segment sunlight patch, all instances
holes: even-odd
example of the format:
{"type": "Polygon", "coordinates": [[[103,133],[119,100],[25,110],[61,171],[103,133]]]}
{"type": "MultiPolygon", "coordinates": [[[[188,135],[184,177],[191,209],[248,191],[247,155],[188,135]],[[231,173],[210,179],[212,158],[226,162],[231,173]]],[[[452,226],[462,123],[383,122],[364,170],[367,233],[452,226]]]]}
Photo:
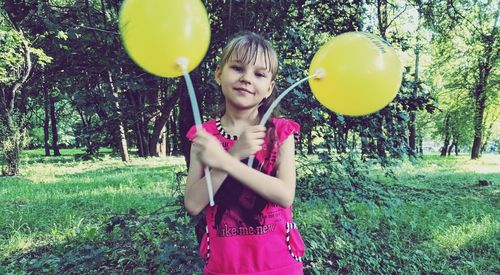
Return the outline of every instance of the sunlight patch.
{"type": "Polygon", "coordinates": [[[439,228],[434,232],[435,240],[441,247],[453,250],[459,250],[465,248],[469,245],[483,241],[488,239],[488,237],[494,234],[498,231],[500,223],[497,221],[492,220],[490,216],[488,215],[479,220],[466,223],[456,226],[452,226],[446,229],[439,228]]]}
{"type": "Polygon", "coordinates": [[[35,243],[34,238],[30,235],[26,235],[19,231],[17,231],[8,239],[7,244],[8,242],[8,248],[7,246],[6,250],[17,251],[27,251],[34,247],[35,243]]]}
{"type": "Polygon", "coordinates": [[[463,165],[462,169],[466,171],[470,171],[482,174],[489,174],[500,173],[500,155],[483,155],[480,159],[476,160],[471,160],[466,163],[468,164],[463,165]]]}

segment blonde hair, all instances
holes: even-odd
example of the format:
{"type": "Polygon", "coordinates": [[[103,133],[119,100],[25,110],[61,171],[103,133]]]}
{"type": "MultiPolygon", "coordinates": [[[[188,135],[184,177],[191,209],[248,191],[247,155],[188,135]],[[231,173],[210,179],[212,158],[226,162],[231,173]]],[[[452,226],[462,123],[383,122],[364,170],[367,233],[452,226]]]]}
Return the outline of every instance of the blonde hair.
{"type": "MultiPolygon", "coordinates": [[[[277,55],[271,44],[259,35],[251,32],[239,33],[235,38],[231,39],[223,50],[220,62],[217,69],[221,70],[233,58],[245,64],[256,63],[259,54],[263,54],[265,61],[265,67],[272,75],[271,79],[274,81],[278,72],[278,62],[277,55]]],[[[223,184],[215,196],[215,200],[218,206],[216,211],[215,220],[216,225],[220,225],[224,213],[237,206],[240,205],[239,198],[244,189],[242,183],[230,176],[224,181],[229,181],[228,184],[223,184]]],[[[268,138],[267,144],[268,148],[268,153],[264,158],[262,163],[254,162],[254,168],[262,171],[270,161],[274,161],[274,165],[269,172],[270,175],[276,175],[276,162],[270,157],[277,143],[277,137],[275,125],[270,118],[266,123],[266,135],[268,138]]],[[[253,205],[250,209],[245,209],[242,213],[242,220],[247,224],[253,226],[259,226],[260,222],[258,217],[268,202],[258,194],[253,205]]],[[[258,108],[258,113],[260,120],[275,99],[275,91],[268,97],[263,99],[258,108]]],[[[221,116],[224,114],[225,110],[224,104],[223,108],[221,116]]]]}
{"type": "MultiPolygon", "coordinates": [[[[252,32],[245,32],[237,34],[234,38],[232,38],[223,50],[220,62],[218,66],[221,71],[225,64],[231,61],[230,58],[235,58],[245,64],[256,63],[260,51],[264,56],[266,69],[272,74],[271,79],[273,82],[277,76],[279,64],[276,52],[269,42],[259,35],[252,32]]],[[[267,145],[269,149],[267,155],[263,161],[266,162],[270,160],[271,154],[277,142],[276,130],[272,119],[268,119],[265,125],[267,129],[268,140],[267,145]]],[[[258,113],[260,120],[276,98],[274,91],[269,97],[263,99],[258,108],[258,113]]],[[[276,108],[272,112],[271,117],[275,117],[280,110],[276,108]]],[[[221,112],[221,117],[225,112],[225,107],[223,104],[221,112]]],[[[259,170],[263,168],[265,163],[261,163],[259,168],[259,170]]],[[[276,168],[276,162],[273,168],[276,168]]]]}
{"type": "Polygon", "coordinates": [[[266,69],[272,74],[272,80],[275,80],[278,70],[279,64],[276,52],[268,41],[258,34],[251,32],[244,32],[239,34],[230,41],[223,50],[220,63],[219,64],[219,69],[222,69],[224,65],[230,61],[230,58],[236,57],[235,58],[245,64],[256,63],[260,49],[264,56],[266,69]]]}

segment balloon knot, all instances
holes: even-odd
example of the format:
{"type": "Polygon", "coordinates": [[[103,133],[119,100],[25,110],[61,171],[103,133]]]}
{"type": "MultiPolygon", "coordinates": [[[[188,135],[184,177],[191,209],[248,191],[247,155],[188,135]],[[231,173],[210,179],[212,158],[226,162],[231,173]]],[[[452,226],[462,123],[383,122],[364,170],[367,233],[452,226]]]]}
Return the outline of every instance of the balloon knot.
{"type": "Polygon", "coordinates": [[[313,76],[314,76],[315,79],[321,79],[325,77],[326,75],[326,71],[322,68],[317,68],[314,72],[313,76]]]}
{"type": "Polygon", "coordinates": [[[188,58],[186,57],[180,57],[176,59],[176,64],[180,66],[182,70],[187,70],[189,62],[188,58]]]}

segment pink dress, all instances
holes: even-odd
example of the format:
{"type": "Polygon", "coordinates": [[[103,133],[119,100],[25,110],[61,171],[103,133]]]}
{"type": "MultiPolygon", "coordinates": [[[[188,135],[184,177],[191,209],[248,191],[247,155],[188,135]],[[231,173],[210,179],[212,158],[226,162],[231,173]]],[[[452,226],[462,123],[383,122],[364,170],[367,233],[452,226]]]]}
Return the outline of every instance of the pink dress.
{"type": "MultiPolygon", "coordinates": [[[[215,206],[206,208],[205,212],[206,224],[205,232],[202,237],[199,249],[201,255],[206,262],[203,274],[263,274],[267,275],[276,274],[302,274],[302,257],[305,251],[304,244],[292,217],[292,207],[285,208],[269,202],[231,177],[227,177],[215,196],[215,206]]],[[[273,148],[267,148],[267,140],[262,150],[255,155],[254,168],[273,176],[277,173],[273,168],[276,161],[279,148],[289,135],[293,134],[298,135],[300,127],[297,123],[291,120],[280,118],[271,119],[275,125],[277,139],[273,148]],[[271,154],[267,153],[271,150],[271,154]]],[[[217,138],[227,151],[236,143],[237,137],[228,135],[221,126],[219,118],[202,123],[203,128],[217,138]]],[[[186,135],[189,140],[193,140],[197,129],[193,126],[186,135]]]]}

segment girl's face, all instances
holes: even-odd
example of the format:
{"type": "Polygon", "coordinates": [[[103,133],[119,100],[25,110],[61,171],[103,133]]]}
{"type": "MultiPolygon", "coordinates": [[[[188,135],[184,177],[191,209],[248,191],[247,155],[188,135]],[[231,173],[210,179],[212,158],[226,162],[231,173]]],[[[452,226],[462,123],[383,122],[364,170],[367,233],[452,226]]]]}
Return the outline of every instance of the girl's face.
{"type": "Polygon", "coordinates": [[[249,109],[257,107],[261,101],[272,93],[275,83],[271,72],[266,67],[265,57],[260,48],[255,63],[251,62],[247,64],[237,59],[237,55],[235,54],[229,58],[227,63],[222,68],[218,68],[216,72],[216,80],[221,86],[227,104],[231,104],[238,109],[249,109]]]}

